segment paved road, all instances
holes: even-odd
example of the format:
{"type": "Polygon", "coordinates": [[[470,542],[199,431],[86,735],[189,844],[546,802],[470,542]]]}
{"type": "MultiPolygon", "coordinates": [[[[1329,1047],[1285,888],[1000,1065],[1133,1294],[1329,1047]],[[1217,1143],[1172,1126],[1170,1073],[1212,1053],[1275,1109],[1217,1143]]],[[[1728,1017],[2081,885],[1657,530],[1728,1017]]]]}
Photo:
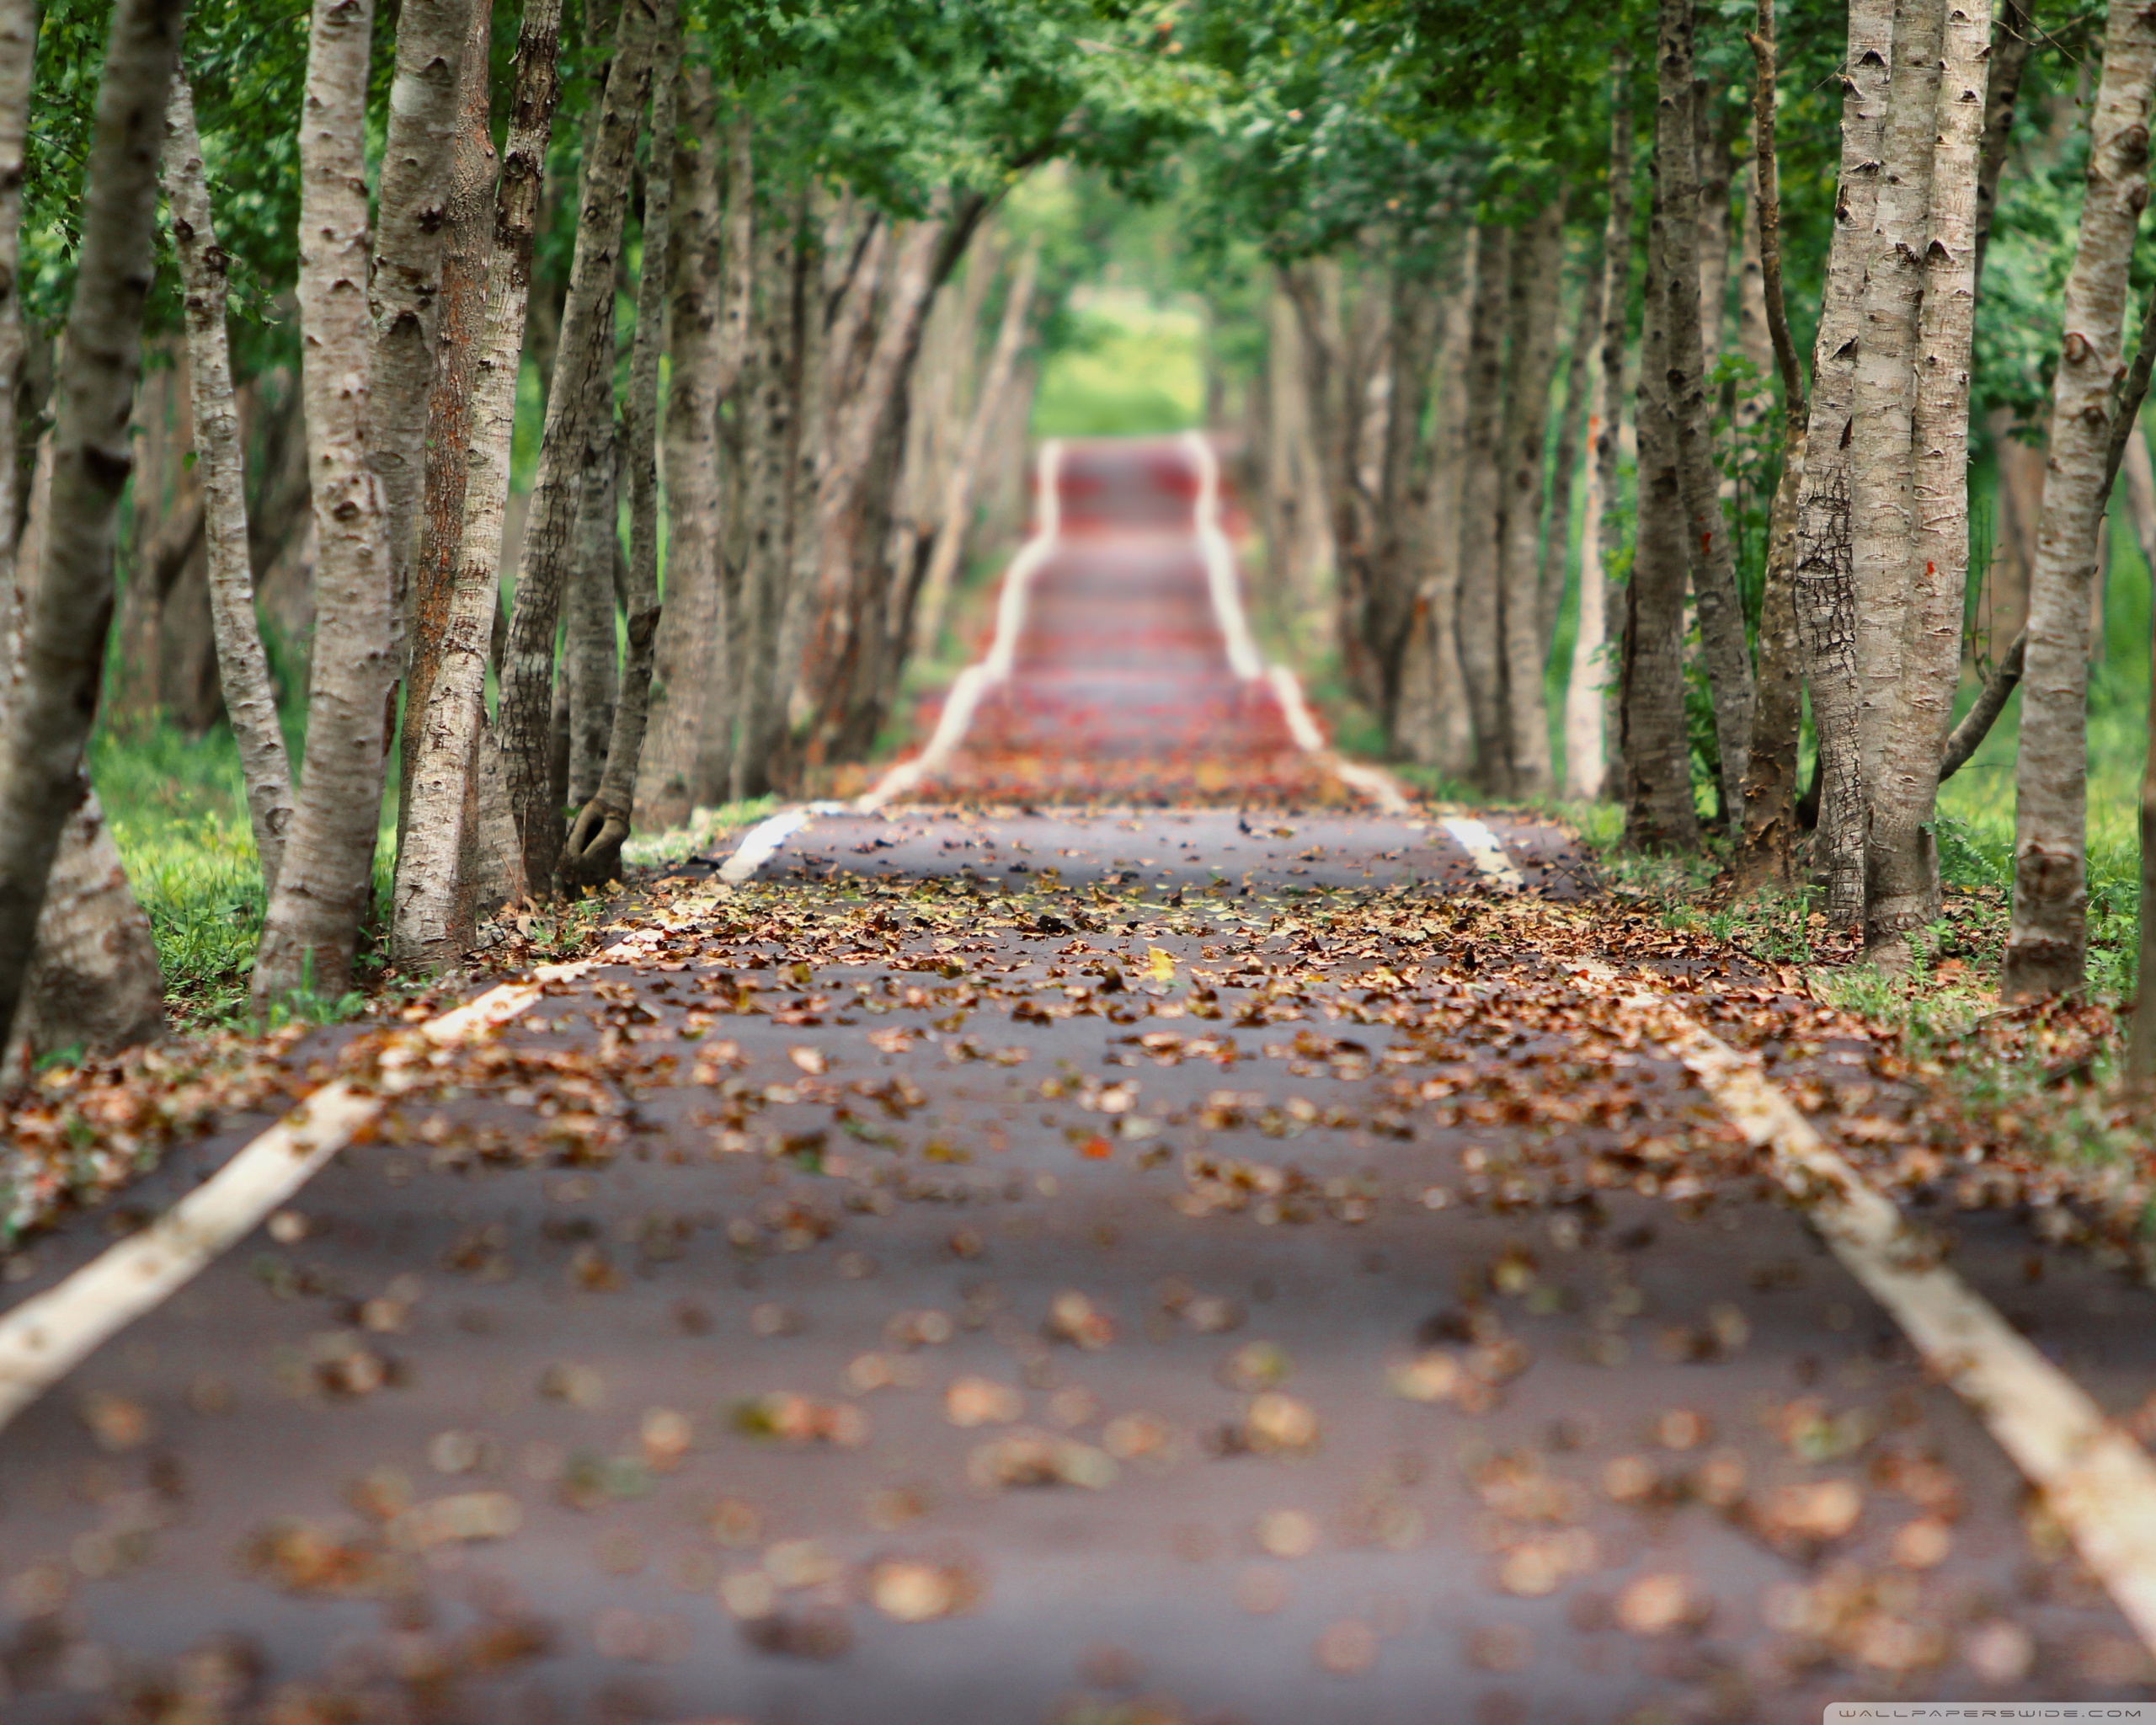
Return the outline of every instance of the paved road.
{"type": "MultiPolygon", "coordinates": [[[[1911,1097],[1849,1028],[1693,939],[1604,912],[1561,833],[1492,820],[1535,891],[1497,903],[1438,819],[1198,807],[990,815],[946,806],[819,817],[745,886],[684,878],[650,898],[664,938],[577,980],[456,1064],[184,1292],[105,1347],[0,1436],[0,1716],[16,1720],[927,1722],[1801,1721],[1834,1698],[2145,1697],[2147,1658],[1985,1434],[1768,1183],[1733,1129],[1577,956],[1662,975],[1726,1035],[1758,1044],[1855,1151],[1906,1130],[1911,1097]]],[[[2121,1415],[2147,1397],[2156,1298],[1993,1212],[1959,1216],[1959,1268],[2121,1415]]],[[[89,1218],[40,1243],[11,1295],[45,1288],[105,1243],[89,1218]]],[[[1161,451],[1078,451],[1102,497],[1155,494],[1161,451]]],[[[232,1148],[237,1126],[142,1188],[154,1203],[232,1148]]]]}

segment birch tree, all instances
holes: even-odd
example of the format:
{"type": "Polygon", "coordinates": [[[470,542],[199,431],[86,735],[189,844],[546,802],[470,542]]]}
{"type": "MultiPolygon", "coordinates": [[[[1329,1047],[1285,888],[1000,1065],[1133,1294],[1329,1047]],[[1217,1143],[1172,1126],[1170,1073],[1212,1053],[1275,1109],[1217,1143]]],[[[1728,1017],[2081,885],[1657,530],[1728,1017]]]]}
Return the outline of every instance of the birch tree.
{"type": "MultiPolygon", "coordinates": [[[[472,793],[485,745],[483,689],[499,601],[504,523],[509,493],[517,381],[523,350],[544,167],[559,93],[560,0],[531,0],[522,16],[516,55],[517,72],[495,200],[483,328],[473,360],[470,434],[456,564],[435,676],[419,720],[421,738],[408,784],[412,810],[393,891],[392,955],[406,964],[440,966],[452,961],[469,939],[471,900],[460,889],[461,866],[479,806],[472,793]]],[[[513,896],[522,879],[503,883],[513,896]]]]}
{"type": "Polygon", "coordinates": [[[593,378],[611,363],[611,320],[616,264],[640,117],[650,77],[654,12],[648,0],[629,0],[622,7],[600,115],[583,167],[570,280],[520,553],[515,602],[500,676],[499,720],[504,765],[525,878],[535,893],[551,893],[563,837],[563,811],[553,793],[548,755],[556,632],[579,511],[581,475],[594,465],[593,378]]]}
{"type": "Polygon", "coordinates": [[[717,99],[710,70],[699,65],[686,70],[674,169],[675,201],[666,268],[670,286],[670,366],[664,443],[669,532],[664,601],[656,637],[648,727],[636,783],[634,820],[639,828],[657,829],[683,825],[697,802],[712,799],[699,771],[699,752],[709,708],[723,702],[728,617],[721,565],[723,552],[718,417],[723,346],[720,318],[724,264],[717,99]]]}
{"type": "Polygon", "coordinates": [[[1939,915],[1936,855],[1931,838],[1943,745],[1951,723],[1959,665],[1968,552],[1968,417],[1975,299],[1975,226],[1988,56],[1991,40],[1990,0],[1953,0],[1945,19],[1940,70],[1937,77],[1927,242],[1922,248],[1921,313],[1914,370],[1915,398],[1912,421],[1913,543],[1892,721],[1882,742],[1867,852],[1866,945],[1876,962],[1905,964],[1909,933],[1939,915]]]}
{"type": "Polygon", "coordinates": [[[227,326],[228,259],[214,232],[190,88],[184,74],[175,77],[167,121],[163,174],[183,288],[199,479],[204,495],[211,609],[224,705],[237,744],[253,837],[268,896],[274,895],[294,810],[290,769],[277,705],[255,611],[240,424],[232,386],[227,326]]]}
{"type": "Polygon", "coordinates": [[[1664,249],[1670,190],[1661,174],[1658,148],[1654,169],[1636,419],[1639,455],[1632,571],[1626,585],[1620,703],[1626,847],[1642,852],[1695,851],[1700,842],[1684,704],[1683,616],[1686,563],[1675,430],[1670,406],[1669,304],[1677,287],[1689,296],[1690,285],[1668,267],[1664,249]]]}
{"type": "Polygon", "coordinates": [[[302,377],[317,543],[315,631],[306,758],[277,889],[270,899],[252,980],[257,1013],[301,991],[333,1001],[348,990],[359,928],[370,900],[393,676],[391,574],[382,485],[369,457],[369,378],[374,329],[367,297],[370,257],[365,163],[366,74],[372,19],[371,0],[315,0],[300,136],[301,197],[298,296],[302,330],[302,377]]]}
{"type": "Polygon", "coordinates": [[[1662,195],[1668,409],[1676,441],[1676,463],[1705,659],[1712,695],[1725,820],[1741,825],[1743,781],[1753,720],[1753,686],[1745,623],[1736,583],[1733,537],[1726,526],[1713,462],[1700,309],[1692,0],[1660,0],[1658,17],[1657,152],[1662,195]]]}
{"type": "Polygon", "coordinates": [[[1549,794],[1551,767],[1545,678],[1547,643],[1542,627],[1540,553],[1546,437],[1556,348],[1556,322],[1562,259],[1562,209],[1554,199],[1513,238],[1508,298],[1507,400],[1499,456],[1502,495],[1497,585],[1499,646],[1504,695],[1500,715],[1503,795],[1533,798],[1549,794]]]}
{"type": "Polygon", "coordinates": [[[2081,984],[2086,951],[2086,708],[2088,621],[2114,415],[2113,382],[2120,370],[2128,265],[2140,214],[2148,201],[2151,83],[2156,77],[2156,16],[2129,0],[2111,0],[2102,69],[2091,120],[2090,150],[2074,258],[2064,294],[2063,336],[2053,383],[2047,470],[2031,590],[2016,772],[2016,840],[2012,917],[2005,958],[2003,992],[2012,1001],[2063,993],[2081,984]]]}
{"type": "Polygon", "coordinates": [[[625,608],[627,649],[600,781],[573,824],[565,847],[564,873],[570,879],[589,885],[618,876],[621,846],[629,832],[639,758],[647,726],[655,638],[661,615],[658,580],[659,505],[656,449],[660,355],[664,348],[679,95],[679,56],[674,0],[659,0],[652,104],[650,168],[646,177],[640,280],[629,377],[625,446],[631,495],[631,541],[625,608]]]}
{"type": "Polygon", "coordinates": [[[1867,822],[1874,805],[1886,737],[1902,676],[1903,627],[1913,586],[1917,540],[1912,498],[1919,306],[1926,283],[1925,232],[1932,188],[1945,0],[1899,0],[1896,6],[1884,158],[1866,254],[1850,435],[1851,565],[1856,599],[1860,756],[1867,822]]]}
{"type": "Polygon", "coordinates": [[[1758,256],[1758,309],[1780,383],[1783,404],[1782,467],[1771,506],[1761,612],[1754,733],[1744,788],[1743,829],[1734,863],[1735,884],[1740,893],[1786,884],[1791,873],[1796,834],[1796,797],[1801,718],[1801,639],[1796,617],[1794,567],[1798,501],[1806,467],[1809,407],[1786,312],[1783,279],[1776,122],[1774,0],[1758,0],[1750,45],[1756,57],[1751,243],[1758,256]]]}
{"type": "Polygon", "coordinates": [[[1884,140],[1892,13],[1890,0],[1851,0],[1844,74],[1840,166],[1824,290],[1815,340],[1805,467],[1797,512],[1795,592],[1823,782],[1814,862],[1827,880],[1827,916],[1844,927],[1860,921],[1864,905],[1863,791],[1859,745],[1849,456],[1865,245],[1870,231],[1884,140]]]}
{"type": "Polygon", "coordinates": [[[1455,611],[1460,667],[1467,692],[1476,741],[1476,777],[1485,789],[1502,794],[1507,790],[1509,761],[1505,747],[1499,611],[1499,513],[1503,493],[1499,454],[1503,398],[1505,309],[1513,235],[1501,225],[1483,222],[1475,232],[1474,294],[1470,308],[1463,443],[1455,611]]]}
{"type": "Polygon", "coordinates": [[[1578,622],[1566,705],[1566,795],[1581,798],[1604,797],[1609,788],[1606,716],[1609,711],[1607,573],[1622,547],[1622,523],[1617,498],[1625,378],[1632,240],[1632,116],[1629,60],[1621,51],[1613,75],[1607,215],[1603,251],[1604,281],[1597,404],[1590,435],[1589,521],[1583,541],[1579,582],[1578,622]]]}
{"type": "Polygon", "coordinates": [[[20,676],[0,746],[0,1044],[8,1040],[23,993],[54,857],[67,820],[83,798],[83,755],[97,703],[113,596],[116,515],[132,460],[129,441],[145,302],[151,282],[160,145],[182,26],[178,0],[116,0],[111,15],[86,173],[75,286],[60,366],[49,521],[26,602],[20,676]]]}

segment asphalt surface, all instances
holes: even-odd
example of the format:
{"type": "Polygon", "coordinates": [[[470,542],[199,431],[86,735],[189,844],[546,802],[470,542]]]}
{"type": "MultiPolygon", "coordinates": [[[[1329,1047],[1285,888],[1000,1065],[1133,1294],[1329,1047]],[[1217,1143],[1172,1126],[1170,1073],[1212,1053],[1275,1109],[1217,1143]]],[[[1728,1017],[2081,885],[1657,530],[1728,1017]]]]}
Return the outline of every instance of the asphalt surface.
{"type": "MultiPolygon", "coordinates": [[[[1588,866],[1556,829],[1492,819],[1531,888],[1518,915],[1489,901],[1441,820],[1246,807],[820,815],[739,890],[686,870],[640,913],[674,931],[634,964],[602,965],[467,1056],[176,1298],[107,1345],[0,1437],[0,1717],[17,1721],[1014,1722],[1809,1722],[1832,1700],[2148,1698],[2148,1661],[1987,1436],[1783,1201],[1707,1098],[1565,962],[1575,949],[1664,975],[1854,1144],[1891,1132],[1912,1101],[1874,1055],[1761,971],[1710,966],[1603,908],[1588,866]]],[[[2116,1413],[2149,1395],[2156,1295],[2001,1212],[1959,1215],[1957,1268],[2116,1413]]],[[[8,1301],[49,1286],[109,1238],[106,1218],[79,1217],[9,1268],[8,1301]]],[[[244,1138],[239,1122],[136,1191],[152,1210],[244,1138]]],[[[1089,451],[1107,515],[1124,483],[1110,450],[1089,451]]]]}

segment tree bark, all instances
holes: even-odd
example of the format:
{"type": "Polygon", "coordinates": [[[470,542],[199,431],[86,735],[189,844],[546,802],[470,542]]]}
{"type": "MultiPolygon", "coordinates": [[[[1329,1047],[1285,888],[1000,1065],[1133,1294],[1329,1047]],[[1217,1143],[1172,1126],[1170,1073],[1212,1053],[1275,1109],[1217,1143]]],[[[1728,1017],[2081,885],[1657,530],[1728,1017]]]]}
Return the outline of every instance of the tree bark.
{"type": "Polygon", "coordinates": [[[653,80],[650,165],[646,179],[636,326],[632,349],[624,441],[630,481],[631,541],[624,606],[627,648],[603,773],[597,791],[577,816],[568,841],[565,872],[588,886],[619,875],[621,846],[631,830],[633,796],[648,721],[655,640],[661,617],[659,574],[658,395],[669,286],[680,90],[680,51],[675,28],[675,0],[659,0],[658,46],[653,80]]]}
{"type": "Polygon", "coordinates": [[[116,515],[133,459],[129,438],[144,307],[152,274],[159,147],[182,25],[178,0],[117,0],[111,18],[86,173],[74,291],[60,370],[50,523],[26,606],[21,681],[0,745],[0,1043],[9,1036],[22,996],[52,862],[69,816],[82,804],[83,750],[95,711],[113,600],[116,515]]]}
{"type": "Polygon", "coordinates": [[[1513,235],[1502,226],[1484,222],[1476,229],[1475,288],[1470,316],[1455,610],[1459,660],[1475,734],[1475,777],[1482,789],[1495,794],[1508,793],[1499,595],[1500,521],[1503,495],[1499,444],[1503,403],[1505,311],[1513,235]]]}
{"type": "Polygon", "coordinates": [[[1914,584],[1913,435],[1919,307],[1924,289],[1926,222],[1931,192],[1945,0],[1899,0],[1896,7],[1885,154],[1866,261],[1867,272],[1857,354],[1850,452],[1852,566],[1856,595],[1860,748],[1867,834],[1877,794],[1902,670],[1903,628],[1914,584]]]}
{"type": "Polygon", "coordinates": [[[1990,51],[1986,110],[1978,166],[1973,273],[1979,286],[1997,200],[1997,191],[2010,145],[2020,88],[2033,44],[2034,32],[2031,0],[2000,0],[1990,51]]]}
{"type": "Polygon", "coordinates": [[[1727,321],[1726,311],[1731,242],[1731,204],[1733,179],[1733,115],[1716,87],[1705,79],[1694,77],[1692,87],[1695,166],[1699,184],[1697,239],[1700,265],[1700,311],[1703,377],[1711,374],[1721,355],[1727,321]]]}
{"type": "MultiPolygon", "coordinates": [[[[563,791],[568,805],[579,809],[596,793],[612,726],[618,687],[618,641],[615,589],[619,545],[621,436],[616,417],[611,363],[594,371],[585,414],[591,430],[590,461],[579,477],[579,512],[565,585],[562,633],[563,677],[557,686],[567,688],[567,764],[563,791]]],[[[609,349],[613,348],[611,307],[600,313],[601,321],[610,326],[609,349]]]]}
{"type": "Polygon", "coordinates": [[[1815,344],[1805,465],[1796,525],[1796,601],[1821,761],[1822,794],[1815,842],[1815,864],[1827,879],[1826,915],[1843,927],[1860,921],[1864,900],[1864,806],[1858,737],[1854,596],[1849,517],[1850,443],[1864,271],[1884,142],[1892,11],[1890,0],[1852,0],[1844,70],[1840,164],[1835,222],[1815,344]]]}
{"type": "Polygon", "coordinates": [[[1590,438],[1593,361],[1599,351],[1606,273],[1598,242],[1586,260],[1576,323],[1567,358],[1563,409],[1553,457],[1550,488],[1549,527],[1543,550],[1539,588],[1538,627],[1546,654],[1561,608],[1571,555],[1572,499],[1580,463],[1583,436],[1590,438]]]}
{"type": "Polygon", "coordinates": [[[183,73],[176,77],[168,117],[163,170],[183,287],[199,481],[204,495],[210,594],[225,709],[233,729],[266,895],[275,892],[285,840],[294,814],[290,767],[254,606],[241,434],[231,374],[226,323],[228,259],[215,236],[190,89],[183,73]]]}
{"type": "MultiPolygon", "coordinates": [[[[1562,260],[1562,208],[1555,199],[1513,240],[1508,312],[1508,369],[1505,421],[1500,457],[1503,489],[1498,600],[1505,696],[1502,726],[1506,794],[1527,799],[1547,797],[1552,786],[1545,677],[1548,641],[1542,627],[1541,555],[1545,457],[1562,260]]],[[[1551,533],[1562,535],[1566,526],[1551,522],[1551,533]]]]}
{"type": "Polygon", "coordinates": [[[935,541],[925,574],[910,639],[916,657],[931,652],[941,633],[944,612],[973,526],[973,499],[990,430],[995,424],[1027,333],[1038,265],[1038,245],[1027,246],[1007,288],[995,343],[942,497],[935,541]]]}
{"type": "Polygon", "coordinates": [[[723,702],[728,624],[720,563],[723,555],[717,386],[722,353],[720,304],[723,270],[717,99],[709,68],[697,65],[685,71],[684,114],[673,159],[676,205],[670,227],[667,267],[670,294],[670,367],[664,444],[669,531],[664,601],[655,641],[648,732],[636,780],[633,823],[643,830],[684,825],[696,804],[717,799],[699,772],[699,750],[709,709],[723,702]]]}
{"type": "Polygon", "coordinates": [[[381,483],[370,461],[368,247],[365,96],[372,19],[371,0],[315,0],[301,132],[300,303],[302,334],[302,375],[317,543],[317,606],[307,751],[277,891],[270,899],[251,987],[258,1015],[298,991],[334,1001],[348,991],[360,922],[369,905],[394,676],[392,583],[381,483]]]}
{"type": "Polygon", "coordinates": [[[398,668],[401,672],[414,527],[423,497],[431,387],[435,381],[445,238],[456,185],[452,171],[462,117],[462,64],[474,8],[491,13],[491,0],[403,0],[398,16],[395,62],[377,196],[378,217],[368,291],[373,325],[366,414],[368,456],[380,486],[398,668]]]}
{"type": "Polygon", "coordinates": [[[1755,695],[1745,622],[1736,581],[1733,538],[1725,521],[1711,447],[1711,419],[1699,314],[1699,254],[1695,219],[1698,200],[1693,114],[1693,0],[1659,0],[1657,147],[1662,184],[1664,268],[1671,284],[1667,292],[1668,398],[1675,435],[1678,474],[1705,660],[1712,695],[1725,820],[1741,830],[1743,777],[1749,749],[1755,695]]]}
{"type": "Polygon", "coordinates": [[[429,395],[423,494],[407,591],[403,709],[399,770],[398,852],[400,865],[407,840],[425,712],[440,662],[460,562],[479,360],[484,341],[489,264],[499,163],[492,133],[490,77],[492,0],[471,0],[469,31],[459,67],[458,127],[451,161],[442,247],[434,383],[429,395]]]}
{"type": "MultiPolygon", "coordinates": [[[[394,887],[392,956],[405,966],[439,968],[451,963],[469,943],[478,884],[460,878],[473,823],[485,814],[474,762],[494,754],[492,734],[484,732],[483,690],[496,621],[504,518],[508,499],[517,381],[524,344],[543,170],[559,93],[560,0],[531,0],[522,18],[516,56],[517,73],[496,197],[483,331],[473,357],[469,437],[456,564],[433,681],[419,718],[419,743],[407,792],[412,808],[394,887]]],[[[519,846],[509,877],[488,884],[511,899],[528,891],[519,846]]]]}
{"type": "Polygon", "coordinates": [[[719,351],[714,398],[734,403],[734,411],[720,424],[722,523],[715,552],[725,633],[713,650],[722,653],[719,696],[707,705],[698,741],[697,779],[711,802],[723,802],[732,791],[738,721],[742,708],[739,658],[747,603],[744,585],[745,545],[744,423],[749,416],[743,387],[750,343],[750,318],[757,240],[755,216],[755,186],[750,118],[745,109],[738,109],[728,126],[724,206],[723,275],[720,278],[719,351]]]}
{"type": "Polygon", "coordinates": [[[18,536],[27,518],[24,452],[19,446],[19,424],[27,351],[20,291],[20,235],[28,119],[37,29],[36,0],[0,0],[0,647],[5,647],[8,676],[0,684],[0,710],[10,701],[23,624],[23,590],[18,566],[18,536]]]}
{"type": "Polygon", "coordinates": [[[762,793],[768,788],[768,751],[772,740],[767,712],[774,703],[775,665],[791,553],[787,503],[796,435],[798,287],[796,254],[800,238],[798,216],[791,208],[760,227],[756,237],[751,350],[745,369],[746,456],[743,506],[746,538],[743,579],[744,605],[732,686],[738,692],[737,734],[731,766],[731,796],[736,802],[762,793]]]}
{"type": "Polygon", "coordinates": [[[1872,795],[1872,818],[1867,852],[1866,948],[1876,962],[1897,966],[1908,961],[1908,934],[1940,914],[1936,853],[1932,836],[1943,743],[1951,724],[1958,675],[1968,550],[1968,411],[1975,299],[1974,256],[1977,194],[1990,24],[1990,0],[1956,0],[1946,18],[1935,88],[1927,242],[1922,249],[1921,302],[1912,427],[1913,529],[1898,680],[1872,795]]]}
{"type": "Polygon", "coordinates": [[[508,643],[500,677],[499,720],[504,766],[526,881],[535,894],[551,891],[563,834],[563,809],[554,797],[548,756],[556,633],[579,508],[580,475],[591,470],[600,451],[590,411],[595,374],[611,375],[615,274],[640,115],[650,78],[654,13],[648,0],[630,0],[622,8],[600,109],[583,168],[570,280],[522,545],[508,643]]]}
{"type": "Polygon", "coordinates": [[[1780,380],[1784,407],[1782,465],[1770,510],[1758,642],[1758,700],[1744,791],[1743,830],[1734,861],[1734,885],[1740,894],[1787,884],[1790,880],[1797,822],[1796,803],[1801,724],[1801,640],[1796,617],[1794,568],[1798,499],[1805,469],[1808,406],[1787,318],[1782,276],[1775,109],[1774,0],[1757,0],[1754,31],[1747,38],[1757,61],[1748,256],[1758,258],[1757,318],[1780,380]]]}
{"type": "Polygon", "coordinates": [[[1622,550],[1622,520],[1617,507],[1632,252],[1632,108],[1629,56],[1620,47],[1614,76],[1605,234],[1598,414],[1591,433],[1590,534],[1583,542],[1579,620],[1566,703],[1566,793],[1587,799],[1609,795],[1612,780],[1608,757],[1610,692],[1618,680],[1609,675],[1608,572],[1622,550]]]}
{"type": "Polygon", "coordinates": [[[2016,774],[2016,847],[2013,909],[2003,988],[2010,1001],[2064,993],[2082,982],[2086,943],[2086,691],[2089,609],[2114,410],[2111,391],[2120,366],[2127,270],[2138,217],[2148,200],[2149,97],[2156,67],[2156,17],[2129,0],[2113,0],[2091,130],[2091,147],[2073,265],[2065,291],[2063,347],[2054,380],[2044,499],[2031,593],[2016,774]]]}
{"type": "Polygon", "coordinates": [[[1641,360],[1636,410],[1638,451],[1633,565],[1625,589],[1625,622],[1622,642],[1620,705],[1627,848],[1642,852],[1693,851],[1700,843],[1684,708],[1684,611],[1686,563],[1674,425],[1669,405],[1668,320],[1673,288],[1692,296],[1691,282],[1671,270],[1662,253],[1671,192],[1657,160],[1654,167],[1641,360]]]}

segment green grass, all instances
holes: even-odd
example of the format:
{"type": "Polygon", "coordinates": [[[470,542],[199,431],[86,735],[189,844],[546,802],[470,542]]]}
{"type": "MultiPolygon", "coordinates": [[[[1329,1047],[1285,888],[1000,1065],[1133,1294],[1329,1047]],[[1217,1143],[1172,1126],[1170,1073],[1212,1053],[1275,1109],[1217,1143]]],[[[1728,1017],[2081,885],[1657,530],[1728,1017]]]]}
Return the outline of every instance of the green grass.
{"type": "Polygon", "coordinates": [[[168,1007],[180,1028],[205,1028],[233,1022],[245,1012],[253,953],[265,908],[260,872],[248,816],[237,751],[229,730],[221,727],[195,740],[161,724],[133,728],[123,734],[101,727],[91,742],[90,770],[137,899],[150,919],[163,964],[168,1007]]]}
{"type": "MultiPolygon", "coordinates": [[[[266,904],[236,745],[228,729],[221,725],[199,738],[189,738],[169,725],[144,724],[118,729],[100,726],[90,744],[89,768],[137,900],[149,918],[163,970],[168,1016],[183,1031],[249,1023],[249,980],[266,904]]],[[[352,1016],[361,1004],[357,993],[332,1000],[304,991],[271,1015],[275,1020],[332,1021],[352,1016]]],[[[386,912],[393,865],[393,810],[387,816],[375,863],[377,911],[386,912]]],[[[369,980],[380,972],[381,959],[370,944],[360,955],[360,974],[369,980]]]]}

